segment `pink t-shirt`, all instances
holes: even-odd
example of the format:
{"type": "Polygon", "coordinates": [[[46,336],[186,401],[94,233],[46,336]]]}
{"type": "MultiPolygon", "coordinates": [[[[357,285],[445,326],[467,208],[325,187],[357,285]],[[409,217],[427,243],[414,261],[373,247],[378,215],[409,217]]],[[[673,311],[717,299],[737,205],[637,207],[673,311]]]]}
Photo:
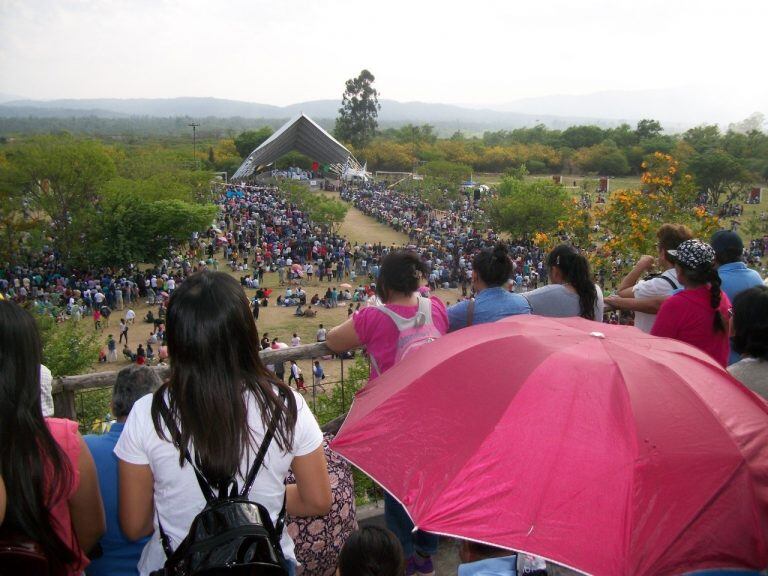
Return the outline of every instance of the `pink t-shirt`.
{"type": "MultiPolygon", "coordinates": [[[[366,346],[368,353],[374,357],[382,373],[386,372],[394,364],[397,350],[398,330],[393,320],[383,313],[370,306],[353,313],[353,325],[360,342],[366,346]]],[[[433,324],[442,335],[448,331],[448,318],[444,303],[438,297],[431,297],[431,311],[433,324]]],[[[389,309],[404,318],[412,318],[418,310],[418,306],[386,305],[389,309]]],[[[372,367],[370,375],[371,380],[376,377],[372,367]]]]}
{"type": "Polygon", "coordinates": [[[673,338],[690,344],[709,354],[724,367],[727,366],[729,355],[728,314],[731,304],[725,292],[721,292],[721,297],[719,310],[726,328],[726,332],[715,332],[713,325],[714,310],[710,303],[710,290],[707,285],[696,288],[683,290],[664,301],[658,313],[651,331],[651,335],[673,338]]]}
{"type": "Polygon", "coordinates": [[[89,563],[86,556],[80,547],[74,534],[71,519],[68,502],[77,490],[79,486],[80,478],[78,463],[80,451],[80,443],[78,437],[78,423],[69,420],[56,418],[46,418],[46,423],[53,437],[69,461],[72,473],[69,492],[62,498],[53,504],[51,511],[54,529],[63,542],[74,551],[78,559],[72,565],[68,566],[68,575],[80,575],[89,563]]]}

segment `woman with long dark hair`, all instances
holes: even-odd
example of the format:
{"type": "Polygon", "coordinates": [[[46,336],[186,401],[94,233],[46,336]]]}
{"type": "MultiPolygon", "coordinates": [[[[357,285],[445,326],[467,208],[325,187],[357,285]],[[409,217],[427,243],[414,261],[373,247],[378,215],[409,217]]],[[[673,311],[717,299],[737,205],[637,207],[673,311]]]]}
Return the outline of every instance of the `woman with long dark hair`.
{"type": "Polygon", "coordinates": [[[531,306],[532,314],[553,317],[567,317],[578,316],[591,320],[603,322],[603,295],[599,286],[594,283],[588,262],[584,256],[572,246],[562,244],[553,249],[547,257],[547,264],[550,284],[523,294],[531,306]]]}
{"type": "Polygon", "coordinates": [[[104,513],[93,458],[78,431],[78,423],[67,420],[43,417],[40,396],[41,343],[36,323],[29,313],[11,301],[0,301],[0,428],[0,471],[5,487],[7,503],[1,530],[36,541],[45,552],[49,562],[51,574],[79,575],[88,563],[85,553],[93,547],[105,531],[104,513]]]}
{"type": "MultiPolygon", "coordinates": [[[[232,479],[241,487],[273,417],[278,425],[248,498],[265,506],[275,522],[285,499],[287,511],[292,517],[326,514],[332,500],[322,442],[322,434],[305,401],[265,368],[259,357],[259,335],[246,296],[238,282],[225,273],[202,271],[191,276],[172,293],[168,309],[166,335],[171,365],[169,380],[158,391],[135,402],[115,451],[119,461],[121,527],[131,540],[154,533],[142,556],[139,569],[142,576],[162,567],[166,559],[159,537],[158,520],[175,550],[185,537],[195,516],[202,510],[206,503],[191,466],[185,462],[185,448],[193,455],[199,469],[211,486],[226,486],[232,479]],[[162,416],[165,405],[177,430],[169,431],[162,416]],[[297,484],[285,488],[283,481],[291,467],[297,484]]],[[[293,543],[285,530],[280,541],[291,574],[295,567],[293,543]]]]}
{"type": "Polygon", "coordinates": [[[476,296],[474,300],[466,300],[459,302],[447,309],[451,332],[471,325],[492,322],[508,316],[532,313],[528,303],[522,295],[513,293],[505,288],[512,274],[513,265],[506,246],[500,243],[493,247],[482,250],[475,255],[472,261],[472,283],[476,296]]]}
{"type": "Polygon", "coordinates": [[[672,338],[686,342],[709,354],[723,366],[727,366],[729,355],[729,331],[726,321],[731,304],[726,294],[720,289],[721,281],[715,266],[715,251],[710,245],[696,239],[690,239],[680,244],[676,250],[670,250],[666,253],[673,258],[678,278],[685,290],[677,293],[665,300],[660,309],[651,331],[652,335],[672,338]]]}
{"type": "MultiPolygon", "coordinates": [[[[415,252],[400,250],[389,253],[383,258],[376,282],[376,293],[384,304],[380,306],[369,306],[352,315],[348,320],[328,332],[326,342],[329,348],[338,353],[365,345],[371,362],[370,380],[374,379],[387,371],[409,351],[407,342],[426,342],[447,332],[448,322],[445,306],[438,297],[422,298],[418,291],[428,273],[428,267],[415,252]],[[402,338],[400,334],[407,334],[409,338],[402,338]]],[[[438,536],[420,531],[414,531],[414,526],[403,507],[390,494],[385,494],[385,515],[388,528],[396,535],[402,546],[408,562],[408,574],[430,575],[434,573],[432,557],[437,552],[438,536]]]]}
{"type": "Polygon", "coordinates": [[[728,372],[752,390],[768,400],[768,285],[759,285],[740,292],[733,300],[733,313],[731,330],[733,339],[733,349],[742,359],[728,367],[728,372]]]}

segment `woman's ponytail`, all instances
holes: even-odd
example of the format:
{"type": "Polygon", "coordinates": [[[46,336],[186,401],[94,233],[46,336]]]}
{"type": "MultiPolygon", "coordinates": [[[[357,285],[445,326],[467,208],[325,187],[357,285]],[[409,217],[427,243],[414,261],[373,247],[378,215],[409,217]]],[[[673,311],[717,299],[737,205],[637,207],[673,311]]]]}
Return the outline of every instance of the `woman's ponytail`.
{"type": "Polygon", "coordinates": [[[710,303],[715,312],[713,320],[713,328],[715,332],[726,332],[725,322],[720,311],[720,306],[722,294],[721,287],[721,280],[716,269],[710,268],[709,274],[710,294],[710,303]]]}
{"type": "Polygon", "coordinates": [[[589,264],[585,257],[574,248],[567,245],[559,245],[548,256],[548,266],[557,266],[561,271],[565,280],[571,284],[579,298],[580,311],[579,316],[586,319],[595,320],[595,310],[598,297],[596,288],[591,278],[589,264]]]}

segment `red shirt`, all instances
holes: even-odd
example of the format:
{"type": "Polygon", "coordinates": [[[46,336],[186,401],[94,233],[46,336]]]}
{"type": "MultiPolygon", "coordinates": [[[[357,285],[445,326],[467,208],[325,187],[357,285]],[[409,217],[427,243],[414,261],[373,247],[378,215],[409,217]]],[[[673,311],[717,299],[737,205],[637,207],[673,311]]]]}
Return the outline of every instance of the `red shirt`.
{"type": "Polygon", "coordinates": [[[725,368],[729,357],[728,312],[732,305],[725,292],[721,292],[719,310],[726,328],[725,332],[715,332],[713,325],[715,312],[710,303],[710,286],[702,286],[697,288],[683,290],[667,299],[660,308],[651,331],[651,335],[673,338],[690,344],[709,354],[725,368]]]}
{"type": "Polygon", "coordinates": [[[79,486],[80,480],[78,465],[80,446],[77,423],[69,420],[54,418],[46,418],[46,423],[53,437],[69,461],[72,474],[70,478],[70,490],[64,497],[53,503],[50,510],[53,521],[53,528],[64,543],[75,552],[77,559],[73,565],[69,565],[67,575],[80,575],[89,562],[87,558],[77,542],[72,525],[68,501],[74,494],[79,486]]]}

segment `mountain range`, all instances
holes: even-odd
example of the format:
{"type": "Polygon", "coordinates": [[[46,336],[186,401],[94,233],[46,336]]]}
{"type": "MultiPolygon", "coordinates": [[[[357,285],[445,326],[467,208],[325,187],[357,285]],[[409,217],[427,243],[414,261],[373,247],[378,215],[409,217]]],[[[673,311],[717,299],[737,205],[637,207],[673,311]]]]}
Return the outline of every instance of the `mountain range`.
{"type": "MultiPolygon", "coordinates": [[[[495,129],[508,129],[539,124],[561,129],[572,125],[593,124],[607,127],[626,122],[633,125],[642,118],[652,118],[660,120],[668,132],[677,132],[702,123],[719,123],[724,125],[744,118],[764,104],[763,110],[768,111],[768,96],[757,95],[739,102],[723,99],[714,94],[688,89],[601,92],[585,95],[556,95],[518,100],[506,104],[485,106],[382,100],[379,120],[382,126],[429,123],[438,127],[441,132],[461,130],[467,132],[495,129]]],[[[0,117],[75,117],[92,116],[106,118],[150,117],[233,118],[276,120],[290,118],[302,112],[319,121],[334,119],[338,114],[339,100],[316,100],[281,106],[236,100],[201,97],[119,99],[78,99],[32,100],[0,94],[0,117]]]]}

